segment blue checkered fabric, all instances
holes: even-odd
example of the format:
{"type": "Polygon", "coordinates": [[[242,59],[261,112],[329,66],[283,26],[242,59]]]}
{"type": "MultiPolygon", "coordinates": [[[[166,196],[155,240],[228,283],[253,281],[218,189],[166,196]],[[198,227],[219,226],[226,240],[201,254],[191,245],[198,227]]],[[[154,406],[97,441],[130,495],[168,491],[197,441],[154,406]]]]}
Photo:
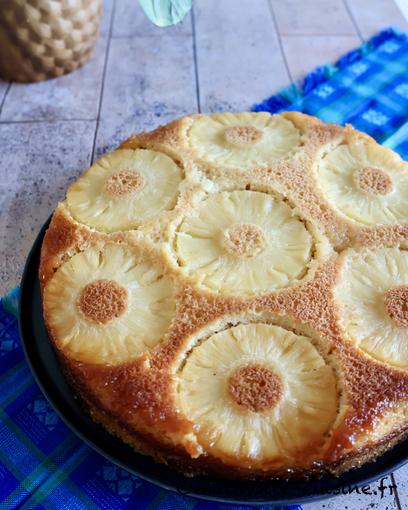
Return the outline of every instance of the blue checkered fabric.
{"type": "MultiPolygon", "coordinates": [[[[202,501],[162,489],[135,476],[115,465],[88,447],[67,428],[44,397],[33,379],[21,348],[16,317],[18,297],[18,288],[0,301],[0,509],[71,510],[120,510],[125,509],[142,510],[243,510],[251,507],[220,504],[202,501]]],[[[301,509],[294,506],[284,508],[301,509]]],[[[264,510],[272,508],[264,506],[264,510]]]]}
{"type": "MultiPolygon", "coordinates": [[[[250,507],[204,502],[161,489],[134,476],[105,459],[88,447],[65,426],[45,399],[33,379],[24,358],[19,339],[17,322],[14,316],[18,299],[18,289],[0,301],[0,509],[28,508],[37,510],[48,509],[90,509],[119,510],[123,509],[148,510],[243,510],[250,507]]],[[[255,111],[271,111],[296,110],[317,116],[326,121],[352,124],[398,152],[404,157],[408,157],[408,36],[390,28],[379,34],[360,48],[346,55],[335,64],[321,67],[306,77],[301,85],[294,84],[254,107],[255,111]]],[[[302,508],[292,505],[291,510],[302,508]]]]}
{"type": "Polygon", "coordinates": [[[253,111],[267,111],[273,113],[289,110],[294,110],[316,116],[325,121],[343,124],[350,123],[357,129],[367,133],[383,144],[400,153],[401,156],[407,158],[408,154],[408,35],[392,28],[383,31],[359,48],[350,52],[335,63],[320,67],[305,77],[301,84],[292,84],[278,93],[253,107],[253,111]]]}

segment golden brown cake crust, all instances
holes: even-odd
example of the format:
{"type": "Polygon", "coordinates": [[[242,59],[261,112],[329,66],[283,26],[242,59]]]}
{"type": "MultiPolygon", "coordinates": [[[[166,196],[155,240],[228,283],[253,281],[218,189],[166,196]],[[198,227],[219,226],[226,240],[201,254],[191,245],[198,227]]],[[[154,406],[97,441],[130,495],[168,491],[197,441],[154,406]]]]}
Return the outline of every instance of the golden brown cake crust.
{"type": "MultiPolygon", "coordinates": [[[[167,154],[182,168],[184,177],[175,208],[136,229],[111,233],[100,232],[76,220],[65,201],[56,208],[42,245],[40,279],[43,295],[58,270],[75,255],[91,248],[103,249],[108,244],[131,246],[138,258],[156,264],[174,283],[176,291],[174,315],[161,343],[123,364],[83,363],[73,358],[60,342],[45,300],[44,316],[50,337],[56,347],[67,376],[95,420],[136,449],[187,473],[207,473],[230,477],[261,478],[288,475],[288,466],[280,463],[251,466],[228,457],[218,458],[203,449],[196,426],[180,410],[177,398],[177,378],[191,350],[212,334],[237,324],[260,323],[274,324],[310,338],[322,359],[334,371],[339,399],[336,418],[319,452],[303,452],[292,469],[293,476],[330,471],[337,474],[375,458],[408,435],[408,372],[375,359],[343,336],[338,319],[342,312],[334,298],[334,289],[341,276],[341,253],[346,248],[360,249],[390,246],[406,249],[408,245],[408,224],[369,226],[360,224],[340,212],[330,204],[319,185],[316,170],[317,163],[331,148],[357,140],[369,145],[376,144],[373,139],[350,128],[325,123],[298,112],[288,112],[281,115],[299,131],[300,143],[288,155],[270,164],[247,169],[214,163],[198,158],[188,138],[189,129],[201,115],[184,117],[154,131],[131,136],[119,149],[149,149],[167,154]],[[312,258],[304,277],[292,285],[256,296],[227,295],[202,285],[181,270],[175,249],[175,236],[187,210],[195,210],[205,197],[214,193],[234,190],[261,191],[284,199],[304,221],[315,240],[312,258]]],[[[127,300],[125,291],[115,288],[107,280],[95,288],[88,288],[81,301],[84,313],[101,323],[123,312],[114,299],[127,300]],[[103,290],[106,294],[109,318],[89,307],[87,297],[103,290]]],[[[256,366],[251,370],[237,372],[230,389],[240,403],[256,411],[278,400],[282,391],[280,380],[266,371],[258,377],[270,390],[264,401],[258,400],[236,377],[253,379],[256,366]]],[[[406,326],[406,314],[400,302],[405,296],[405,287],[388,294],[389,306],[401,326],[406,326]]],[[[230,144],[251,145],[259,140],[259,133],[245,126],[228,134],[230,144]]],[[[236,228],[239,256],[251,256],[239,245],[240,235],[250,239],[254,250],[264,242],[257,229],[240,225],[236,228]]],[[[380,194],[389,191],[391,183],[378,172],[361,175],[362,186],[375,186],[380,194]]],[[[135,184],[125,179],[126,186],[135,184]]],[[[111,185],[117,191],[116,181],[111,185]]]]}

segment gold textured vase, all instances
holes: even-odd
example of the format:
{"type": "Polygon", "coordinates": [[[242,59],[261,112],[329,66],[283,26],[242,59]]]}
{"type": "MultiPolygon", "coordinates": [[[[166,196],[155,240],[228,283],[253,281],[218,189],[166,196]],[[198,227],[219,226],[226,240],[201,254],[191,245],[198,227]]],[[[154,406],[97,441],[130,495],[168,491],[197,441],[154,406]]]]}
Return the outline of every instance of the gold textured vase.
{"type": "Polygon", "coordinates": [[[0,79],[21,82],[33,82],[60,76],[74,70],[86,62],[93,50],[98,35],[102,11],[102,0],[0,0],[0,79]]]}

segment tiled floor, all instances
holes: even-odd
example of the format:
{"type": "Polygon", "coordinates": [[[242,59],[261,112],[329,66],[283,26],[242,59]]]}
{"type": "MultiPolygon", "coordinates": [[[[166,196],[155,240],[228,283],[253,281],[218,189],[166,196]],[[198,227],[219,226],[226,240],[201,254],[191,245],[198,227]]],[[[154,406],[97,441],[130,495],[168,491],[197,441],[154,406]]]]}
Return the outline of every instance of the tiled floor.
{"type": "MultiPolygon", "coordinates": [[[[193,13],[178,26],[164,30],[157,28],[146,19],[135,0],[106,0],[101,38],[91,61],[77,72],[59,79],[31,85],[0,83],[0,285],[1,294],[18,283],[26,256],[37,232],[64,194],[67,185],[93,158],[110,149],[131,132],[150,128],[188,112],[225,109],[244,110],[320,64],[332,61],[382,28],[393,24],[408,30],[408,24],[392,0],[240,0],[238,9],[236,0],[195,0],[193,13]]],[[[337,497],[326,502],[306,505],[308,510],[331,509],[408,509],[408,467],[399,470],[384,482],[389,485],[397,484],[397,493],[388,489],[382,498],[376,482],[365,493],[337,497]]]]}

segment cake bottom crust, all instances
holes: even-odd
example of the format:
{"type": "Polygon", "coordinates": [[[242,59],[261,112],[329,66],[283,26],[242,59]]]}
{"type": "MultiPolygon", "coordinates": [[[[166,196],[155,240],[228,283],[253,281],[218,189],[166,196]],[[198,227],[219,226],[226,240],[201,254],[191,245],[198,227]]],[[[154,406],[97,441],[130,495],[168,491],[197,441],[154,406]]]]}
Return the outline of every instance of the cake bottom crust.
{"type": "Polygon", "coordinates": [[[401,430],[391,432],[379,441],[350,452],[335,462],[328,464],[320,463],[310,469],[300,470],[293,470],[289,473],[272,471],[256,470],[227,465],[220,460],[205,453],[197,458],[193,458],[181,447],[169,446],[159,442],[154,436],[142,433],[130,428],[99,408],[93,403],[87,399],[80,397],[83,404],[94,421],[102,426],[111,434],[117,437],[130,446],[138,453],[149,456],[157,463],[164,464],[176,470],[183,475],[189,477],[204,475],[220,478],[255,480],[280,479],[307,479],[312,478],[319,479],[326,476],[337,477],[345,472],[376,460],[380,456],[408,437],[408,426],[401,430]]]}

